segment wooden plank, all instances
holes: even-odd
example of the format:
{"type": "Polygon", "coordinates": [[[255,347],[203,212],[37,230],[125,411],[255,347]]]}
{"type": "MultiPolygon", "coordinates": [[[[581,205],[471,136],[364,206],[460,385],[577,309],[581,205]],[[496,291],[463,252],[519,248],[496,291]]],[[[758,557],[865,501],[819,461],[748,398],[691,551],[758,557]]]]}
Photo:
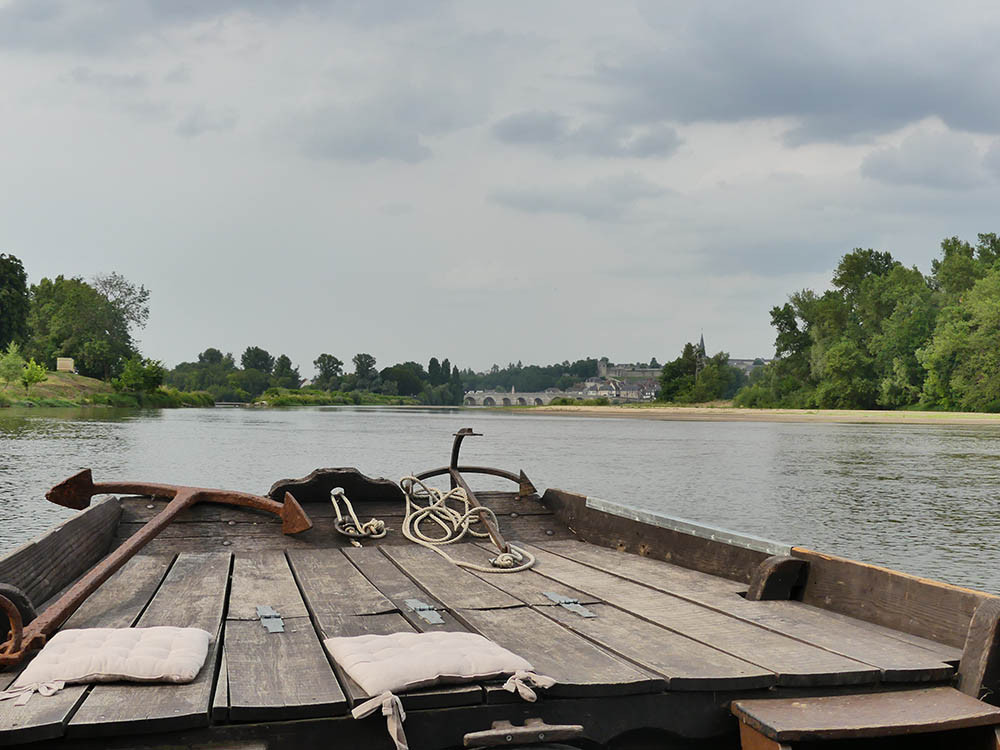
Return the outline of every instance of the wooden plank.
{"type": "Polygon", "coordinates": [[[586,618],[561,607],[545,608],[544,614],[569,629],[589,639],[605,649],[666,678],[668,689],[673,691],[720,690],[744,690],[769,687],[777,682],[776,676],[770,671],[678,634],[605,604],[587,606],[597,617],[586,618]]]}
{"type": "Polygon", "coordinates": [[[824,650],[684,599],[605,573],[538,548],[531,547],[539,558],[535,568],[540,574],[600,597],[604,601],[649,621],[776,673],[778,685],[799,686],[855,684],[877,681],[880,673],[877,668],[824,650]]]}
{"type": "Polygon", "coordinates": [[[365,577],[384,595],[390,600],[411,625],[421,632],[466,630],[465,626],[458,622],[451,613],[446,611],[443,604],[421,588],[375,547],[347,548],[343,552],[365,577]],[[428,623],[407,605],[407,599],[417,599],[437,610],[443,622],[439,624],[428,623]]]}
{"type": "Polygon", "coordinates": [[[216,680],[217,657],[231,561],[228,553],[180,554],[136,627],[176,626],[202,628],[213,635],[206,662],[193,682],[185,684],[111,684],[95,686],[71,721],[67,731],[68,736],[101,736],[134,732],[170,731],[209,725],[212,706],[212,693],[216,680]]]}
{"type": "MultiPolygon", "coordinates": [[[[273,514],[221,504],[200,503],[184,511],[173,520],[171,525],[198,522],[228,523],[232,521],[234,525],[251,524],[280,526],[281,520],[273,514]]],[[[520,499],[509,493],[476,493],[481,502],[492,509],[500,518],[508,517],[513,513],[519,516],[539,515],[548,516],[553,512],[545,507],[536,496],[520,499]]],[[[167,505],[167,500],[143,498],[123,498],[121,522],[128,524],[141,524],[150,520],[167,505]]],[[[365,520],[370,517],[400,519],[405,515],[405,506],[402,501],[398,502],[384,500],[355,502],[352,497],[357,514],[365,520]]],[[[303,506],[311,519],[316,520],[333,518],[335,514],[331,502],[311,503],[303,506]]]]}
{"type": "Polygon", "coordinates": [[[211,714],[213,723],[218,723],[228,721],[229,695],[229,684],[228,669],[223,648],[222,652],[220,662],[212,704],[212,710],[211,714]]]}
{"type": "Polygon", "coordinates": [[[585,496],[556,489],[547,489],[542,498],[542,503],[554,511],[557,519],[575,531],[579,538],[599,546],[607,547],[667,561],[683,567],[747,583],[757,565],[773,553],[744,548],[667,528],[654,526],[587,507],[585,496]]]}
{"type": "Polygon", "coordinates": [[[537,673],[549,676],[558,681],[548,692],[555,696],[594,696],[623,695],[663,691],[666,684],[662,678],[645,671],[603,650],[531,608],[521,607],[487,610],[463,610],[457,614],[469,628],[530,661],[537,673]]]}
{"type": "Polygon", "coordinates": [[[76,579],[107,552],[115,534],[121,508],[118,498],[108,497],[96,503],[39,537],[22,545],[0,559],[0,580],[22,589],[36,607],[76,579]]]}
{"type": "Polygon", "coordinates": [[[524,606],[522,602],[462,568],[445,559],[435,551],[419,545],[413,544],[408,546],[384,547],[382,551],[424,589],[450,609],[489,609],[524,606]]]}
{"type": "Polygon", "coordinates": [[[347,702],[311,622],[284,555],[262,552],[254,555],[237,556],[234,562],[229,613],[226,624],[224,646],[229,679],[229,718],[234,721],[267,720],[283,720],[334,715],[345,712],[347,702]],[[270,605],[282,615],[285,632],[268,632],[256,616],[257,605],[270,605]]]}
{"type": "Polygon", "coordinates": [[[283,552],[268,550],[252,554],[237,554],[234,561],[231,592],[227,620],[246,620],[259,621],[257,606],[269,605],[283,618],[307,617],[308,613],[283,552]]]}
{"type": "Polygon", "coordinates": [[[995,596],[835,556],[822,554],[802,547],[795,547],[792,554],[810,562],[809,573],[802,600],[806,603],[961,648],[975,609],[984,600],[995,596]]]}
{"type": "Polygon", "coordinates": [[[827,740],[898,736],[926,732],[942,732],[965,728],[1000,724],[1000,709],[981,702],[953,688],[939,687],[894,692],[787,699],[738,700],[733,702],[731,710],[740,720],[769,738],[781,742],[805,740],[827,740]]]}
{"type": "MultiPolygon", "coordinates": [[[[67,621],[63,628],[94,627],[129,627],[139,616],[166,575],[173,557],[163,556],[137,555],[106,581],[67,621]]],[[[89,685],[71,685],[53,696],[42,699],[34,698],[22,707],[15,707],[12,701],[0,702],[0,745],[39,741],[63,736],[66,725],[87,693],[89,685]]]]}
{"type": "Polygon", "coordinates": [[[978,698],[985,695],[995,694],[1000,687],[1000,600],[985,600],[977,609],[974,615],[968,632],[959,674],[958,688],[963,692],[978,698]]]}
{"type": "Polygon", "coordinates": [[[601,570],[705,606],[771,630],[879,668],[886,681],[922,681],[945,680],[952,676],[954,669],[933,652],[919,646],[903,642],[877,626],[860,621],[833,620],[827,612],[796,601],[749,601],[730,589],[733,582],[678,568],[669,564],[579,543],[555,542],[542,547],[601,570]]]}
{"type": "MultiPolygon", "coordinates": [[[[515,573],[487,573],[466,569],[466,571],[523,602],[530,605],[545,606],[556,606],[556,602],[544,595],[548,592],[576,600],[583,604],[601,601],[597,598],[546,578],[531,569],[515,573]]],[[[496,551],[487,544],[481,545],[460,543],[449,547],[449,554],[456,559],[481,565],[488,565],[489,558],[496,556],[496,551]]]]}
{"type": "Polygon", "coordinates": [[[324,630],[327,618],[348,615],[370,615],[396,611],[396,606],[362,575],[339,549],[290,550],[287,557],[309,611],[320,630],[324,630]]]}

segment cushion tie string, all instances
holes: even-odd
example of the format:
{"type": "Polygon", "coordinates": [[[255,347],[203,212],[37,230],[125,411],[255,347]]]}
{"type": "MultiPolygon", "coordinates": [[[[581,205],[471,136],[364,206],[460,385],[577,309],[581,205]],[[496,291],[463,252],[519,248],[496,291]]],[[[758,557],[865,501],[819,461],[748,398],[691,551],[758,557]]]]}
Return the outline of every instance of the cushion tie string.
{"type": "Polygon", "coordinates": [[[52,681],[48,682],[33,683],[20,686],[12,687],[5,691],[0,691],[0,701],[14,699],[14,705],[19,707],[27,704],[32,694],[36,692],[43,696],[49,697],[63,689],[65,685],[65,681],[52,681]]]}
{"type": "Polygon", "coordinates": [[[397,750],[408,750],[408,745],[402,726],[406,716],[399,697],[387,691],[355,707],[352,711],[352,716],[357,719],[370,715],[380,708],[382,713],[386,718],[387,728],[395,744],[397,750]]]}
{"type": "Polygon", "coordinates": [[[533,672],[518,670],[503,684],[503,689],[512,693],[516,692],[522,699],[531,702],[535,702],[537,698],[536,693],[530,688],[550,688],[557,682],[552,678],[543,675],[539,675],[533,672]]]}

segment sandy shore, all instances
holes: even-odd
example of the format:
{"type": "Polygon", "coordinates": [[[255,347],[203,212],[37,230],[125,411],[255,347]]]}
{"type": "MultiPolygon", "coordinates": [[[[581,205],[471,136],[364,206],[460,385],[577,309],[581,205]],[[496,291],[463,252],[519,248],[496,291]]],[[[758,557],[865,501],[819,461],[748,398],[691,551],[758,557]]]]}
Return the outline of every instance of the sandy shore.
{"type": "Polygon", "coordinates": [[[873,424],[947,424],[962,425],[975,424],[1000,425],[1000,414],[979,413],[914,411],[764,409],[754,409],[714,406],[622,406],[601,407],[585,406],[544,406],[509,410],[528,415],[565,415],[663,420],[694,421],[807,422],[873,424]]]}

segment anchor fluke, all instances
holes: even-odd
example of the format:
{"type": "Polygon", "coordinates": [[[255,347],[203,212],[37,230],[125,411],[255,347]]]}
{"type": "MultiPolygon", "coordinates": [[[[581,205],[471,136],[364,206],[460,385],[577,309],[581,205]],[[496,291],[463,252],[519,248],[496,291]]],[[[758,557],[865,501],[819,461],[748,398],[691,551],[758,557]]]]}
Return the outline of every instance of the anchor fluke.
{"type": "Polygon", "coordinates": [[[50,502],[65,507],[77,510],[81,510],[89,507],[92,497],[96,493],[90,469],[85,469],[72,476],[53,487],[46,494],[46,499],[50,502]]]}

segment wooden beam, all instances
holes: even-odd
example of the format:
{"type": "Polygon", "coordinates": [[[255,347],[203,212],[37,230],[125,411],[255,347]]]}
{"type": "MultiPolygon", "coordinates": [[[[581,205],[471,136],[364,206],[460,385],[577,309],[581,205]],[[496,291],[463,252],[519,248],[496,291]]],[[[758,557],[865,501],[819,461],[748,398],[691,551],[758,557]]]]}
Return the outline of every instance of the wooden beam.
{"type": "Polygon", "coordinates": [[[1000,600],[989,599],[984,601],[977,607],[969,627],[962,658],[960,663],[958,689],[965,693],[995,704],[1000,698],[1000,617],[1000,600]]]}
{"type": "Polygon", "coordinates": [[[805,583],[809,565],[806,561],[788,556],[772,556],[761,562],[752,575],[746,597],[749,601],[786,600],[797,598],[796,594],[800,592],[805,583]]]}

